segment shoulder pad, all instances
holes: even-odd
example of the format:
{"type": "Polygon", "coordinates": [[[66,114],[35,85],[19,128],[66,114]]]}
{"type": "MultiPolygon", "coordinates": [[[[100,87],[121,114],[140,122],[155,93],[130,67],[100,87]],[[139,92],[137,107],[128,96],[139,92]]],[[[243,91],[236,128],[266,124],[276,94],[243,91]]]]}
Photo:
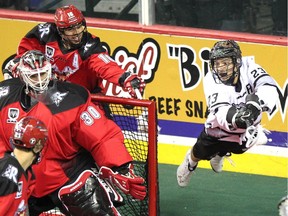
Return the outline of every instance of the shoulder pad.
{"type": "Polygon", "coordinates": [[[45,44],[51,41],[54,41],[59,39],[60,37],[57,32],[57,29],[55,24],[53,23],[41,23],[36,26],[29,32],[26,35],[27,38],[37,38],[41,44],[45,44]]]}
{"type": "Polygon", "coordinates": [[[90,57],[93,54],[102,53],[107,51],[102,47],[102,44],[99,37],[94,37],[89,33],[87,33],[87,41],[79,50],[79,51],[81,58],[83,61],[90,57]]]}
{"type": "Polygon", "coordinates": [[[89,94],[88,90],[83,87],[79,85],[68,82],[55,81],[56,83],[55,82],[56,90],[53,86],[52,90],[51,95],[52,104],[48,106],[52,113],[54,114],[66,111],[77,107],[82,105],[86,103],[89,98],[89,94]]]}
{"type": "Polygon", "coordinates": [[[20,93],[24,85],[20,80],[19,78],[14,78],[6,80],[5,80],[0,83],[0,110],[8,104],[13,103],[17,101],[19,101],[19,95],[22,93],[20,93]],[[10,95],[9,96],[9,97],[6,96],[10,95]]]}
{"type": "Polygon", "coordinates": [[[8,153],[5,153],[4,160],[3,158],[1,159],[0,168],[1,183],[1,187],[0,188],[6,188],[4,193],[9,194],[17,191],[17,187],[18,181],[23,173],[24,171],[23,169],[17,160],[17,159],[12,156],[8,153]],[[6,186],[3,185],[7,184],[6,185],[6,186]]]}

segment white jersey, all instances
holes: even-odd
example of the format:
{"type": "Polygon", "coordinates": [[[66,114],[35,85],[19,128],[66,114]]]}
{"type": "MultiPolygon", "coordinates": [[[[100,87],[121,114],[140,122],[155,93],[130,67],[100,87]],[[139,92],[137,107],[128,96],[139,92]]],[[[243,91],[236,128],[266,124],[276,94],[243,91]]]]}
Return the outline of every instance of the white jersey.
{"type": "MultiPolygon", "coordinates": [[[[223,84],[219,84],[215,82],[212,72],[207,73],[204,79],[204,91],[209,113],[205,125],[206,134],[217,138],[222,141],[241,142],[241,136],[245,131],[245,129],[231,129],[226,118],[228,110],[233,106],[237,108],[243,107],[245,103],[245,99],[248,94],[252,94],[254,93],[259,97],[260,105],[263,111],[271,112],[275,107],[278,96],[276,84],[274,80],[262,67],[255,63],[253,57],[242,57],[242,65],[240,69],[240,75],[239,79],[241,85],[237,87],[223,84]]],[[[258,124],[261,120],[261,114],[257,120],[258,124]]]]}

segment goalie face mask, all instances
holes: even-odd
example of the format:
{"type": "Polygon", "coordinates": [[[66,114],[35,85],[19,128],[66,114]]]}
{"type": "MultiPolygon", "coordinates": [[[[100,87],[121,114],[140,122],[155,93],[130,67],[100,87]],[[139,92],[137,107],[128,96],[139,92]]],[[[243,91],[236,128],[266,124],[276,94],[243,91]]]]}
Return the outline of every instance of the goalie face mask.
{"type": "Polygon", "coordinates": [[[25,92],[26,94],[30,93],[34,95],[38,95],[43,93],[44,92],[48,89],[48,85],[51,79],[52,74],[50,62],[47,60],[44,54],[37,50],[30,50],[32,51],[27,51],[20,59],[20,60],[19,64],[17,68],[19,75],[19,76],[22,81],[26,86],[25,92]]]}

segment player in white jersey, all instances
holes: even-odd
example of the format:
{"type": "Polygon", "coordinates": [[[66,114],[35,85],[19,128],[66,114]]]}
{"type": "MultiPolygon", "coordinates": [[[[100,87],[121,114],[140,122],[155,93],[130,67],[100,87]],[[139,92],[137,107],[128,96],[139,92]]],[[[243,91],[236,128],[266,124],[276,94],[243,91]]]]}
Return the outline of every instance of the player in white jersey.
{"type": "Polygon", "coordinates": [[[203,130],[199,136],[196,143],[187,153],[183,162],[177,169],[177,178],[179,186],[184,187],[188,185],[192,174],[201,160],[209,160],[213,170],[218,173],[222,171],[224,157],[231,155],[231,153],[239,154],[243,153],[256,144],[263,144],[268,141],[264,132],[268,132],[260,126],[262,116],[262,112],[272,112],[276,107],[276,102],[278,95],[275,81],[262,67],[254,62],[253,58],[243,57],[239,46],[234,40],[217,41],[211,50],[209,58],[211,72],[207,73],[204,79],[204,91],[208,108],[208,116],[203,130]]]}

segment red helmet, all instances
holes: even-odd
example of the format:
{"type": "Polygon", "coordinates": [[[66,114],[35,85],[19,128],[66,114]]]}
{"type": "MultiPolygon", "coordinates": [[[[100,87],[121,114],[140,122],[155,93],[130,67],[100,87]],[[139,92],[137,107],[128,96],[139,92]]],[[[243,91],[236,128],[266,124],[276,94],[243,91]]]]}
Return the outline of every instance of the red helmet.
{"type": "Polygon", "coordinates": [[[67,28],[85,21],[84,17],[81,11],[77,9],[74,5],[68,5],[70,6],[66,6],[56,9],[56,11],[54,17],[55,23],[58,28],[67,28]]]}
{"type": "Polygon", "coordinates": [[[23,118],[15,124],[15,125],[12,136],[12,144],[16,146],[29,149],[33,149],[34,148],[36,144],[41,145],[42,149],[46,144],[48,137],[48,131],[44,123],[41,121],[33,117],[27,117],[23,118]]]}

